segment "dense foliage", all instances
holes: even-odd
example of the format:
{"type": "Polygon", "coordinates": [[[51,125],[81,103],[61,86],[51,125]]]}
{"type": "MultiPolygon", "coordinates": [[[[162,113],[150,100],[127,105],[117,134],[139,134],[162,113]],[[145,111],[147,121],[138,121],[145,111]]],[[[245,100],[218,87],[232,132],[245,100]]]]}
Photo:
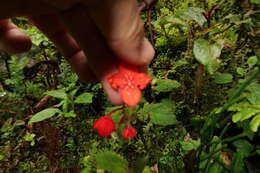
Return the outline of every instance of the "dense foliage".
{"type": "Polygon", "coordinates": [[[145,24],[147,36],[155,47],[156,55],[149,69],[149,74],[153,79],[151,83],[143,92],[143,97],[138,106],[121,109],[110,104],[102,89],[100,83],[90,84],[81,83],[52,43],[47,39],[34,27],[28,24],[26,20],[22,18],[13,19],[33,40],[33,47],[30,52],[12,56],[0,51],[0,173],[29,172],[33,173],[54,172],[100,172],[122,173],[126,172],[141,173],[172,173],[176,172],[229,173],[260,172],[259,164],[260,156],[260,44],[260,20],[259,0],[203,0],[159,0],[155,5],[145,9],[142,14],[145,24]],[[118,129],[108,138],[101,138],[93,128],[93,122],[99,118],[108,114],[114,110],[118,110],[111,115],[118,129]],[[121,135],[125,125],[118,122],[131,118],[131,126],[138,131],[131,133],[137,137],[126,140],[126,131],[121,135]]]}

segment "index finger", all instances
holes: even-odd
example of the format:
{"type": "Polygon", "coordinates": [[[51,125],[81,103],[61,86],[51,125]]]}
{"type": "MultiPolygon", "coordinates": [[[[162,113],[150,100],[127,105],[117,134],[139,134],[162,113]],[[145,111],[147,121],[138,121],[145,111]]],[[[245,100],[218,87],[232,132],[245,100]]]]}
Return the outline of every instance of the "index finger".
{"type": "Polygon", "coordinates": [[[113,53],[123,60],[129,63],[137,65],[145,65],[149,63],[152,59],[154,55],[154,50],[152,46],[149,42],[145,37],[144,32],[144,26],[143,22],[140,17],[140,11],[136,0],[113,0],[112,2],[109,0],[103,0],[102,3],[94,1],[94,3],[86,4],[90,15],[98,28],[105,38],[109,47],[113,50],[113,53]]]}

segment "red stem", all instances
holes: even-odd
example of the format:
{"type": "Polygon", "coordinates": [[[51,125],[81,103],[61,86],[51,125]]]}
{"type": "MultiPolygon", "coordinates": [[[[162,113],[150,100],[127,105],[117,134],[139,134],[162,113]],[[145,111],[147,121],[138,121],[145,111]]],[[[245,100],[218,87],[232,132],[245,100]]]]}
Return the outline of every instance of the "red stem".
{"type": "Polygon", "coordinates": [[[114,113],[120,110],[122,110],[126,107],[123,106],[121,107],[113,110],[106,116],[110,116],[114,113]]]}

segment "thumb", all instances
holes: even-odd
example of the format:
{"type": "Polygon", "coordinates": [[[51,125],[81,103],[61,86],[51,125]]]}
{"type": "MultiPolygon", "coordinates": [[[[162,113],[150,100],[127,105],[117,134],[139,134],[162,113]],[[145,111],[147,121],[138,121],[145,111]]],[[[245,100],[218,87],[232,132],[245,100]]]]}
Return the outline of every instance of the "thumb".
{"type": "Polygon", "coordinates": [[[139,15],[140,11],[136,0],[116,0],[112,1],[108,0],[104,0],[101,4],[87,4],[90,15],[100,31],[106,39],[108,45],[115,55],[119,58],[131,64],[140,65],[144,65],[148,64],[152,59],[154,55],[154,50],[152,46],[149,41],[145,38],[144,31],[144,25],[139,15]]]}

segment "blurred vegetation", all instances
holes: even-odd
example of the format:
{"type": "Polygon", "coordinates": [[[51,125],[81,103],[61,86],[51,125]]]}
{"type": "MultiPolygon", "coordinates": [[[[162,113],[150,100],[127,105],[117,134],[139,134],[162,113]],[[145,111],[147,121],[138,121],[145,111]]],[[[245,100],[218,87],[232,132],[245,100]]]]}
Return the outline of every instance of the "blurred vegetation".
{"type": "MultiPolygon", "coordinates": [[[[150,65],[149,74],[154,78],[151,84],[143,93],[144,97],[139,105],[129,111],[137,118],[132,124],[138,131],[137,137],[126,142],[116,133],[107,139],[101,139],[92,128],[93,122],[99,117],[105,115],[116,107],[110,104],[102,89],[100,83],[89,84],[81,83],[52,43],[34,27],[28,24],[24,18],[17,18],[12,20],[32,38],[33,46],[30,52],[12,56],[0,51],[0,173],[9,173],[80,172],[85,173],[94,172],[103,173],[107,172],[118,173],[173,173],[178,172],[193,173],[231,173],[260,172],[259,164],[260,156],[260,54],[260,19],[259,0],[207,0],[159,0],[156,4],[145,8],[141,14],[144,21],[147,36],[156,49],[156,57],[150,65]]],[[[113,115],[114,121],[119,121],[122,110],[113,115]]]]}

